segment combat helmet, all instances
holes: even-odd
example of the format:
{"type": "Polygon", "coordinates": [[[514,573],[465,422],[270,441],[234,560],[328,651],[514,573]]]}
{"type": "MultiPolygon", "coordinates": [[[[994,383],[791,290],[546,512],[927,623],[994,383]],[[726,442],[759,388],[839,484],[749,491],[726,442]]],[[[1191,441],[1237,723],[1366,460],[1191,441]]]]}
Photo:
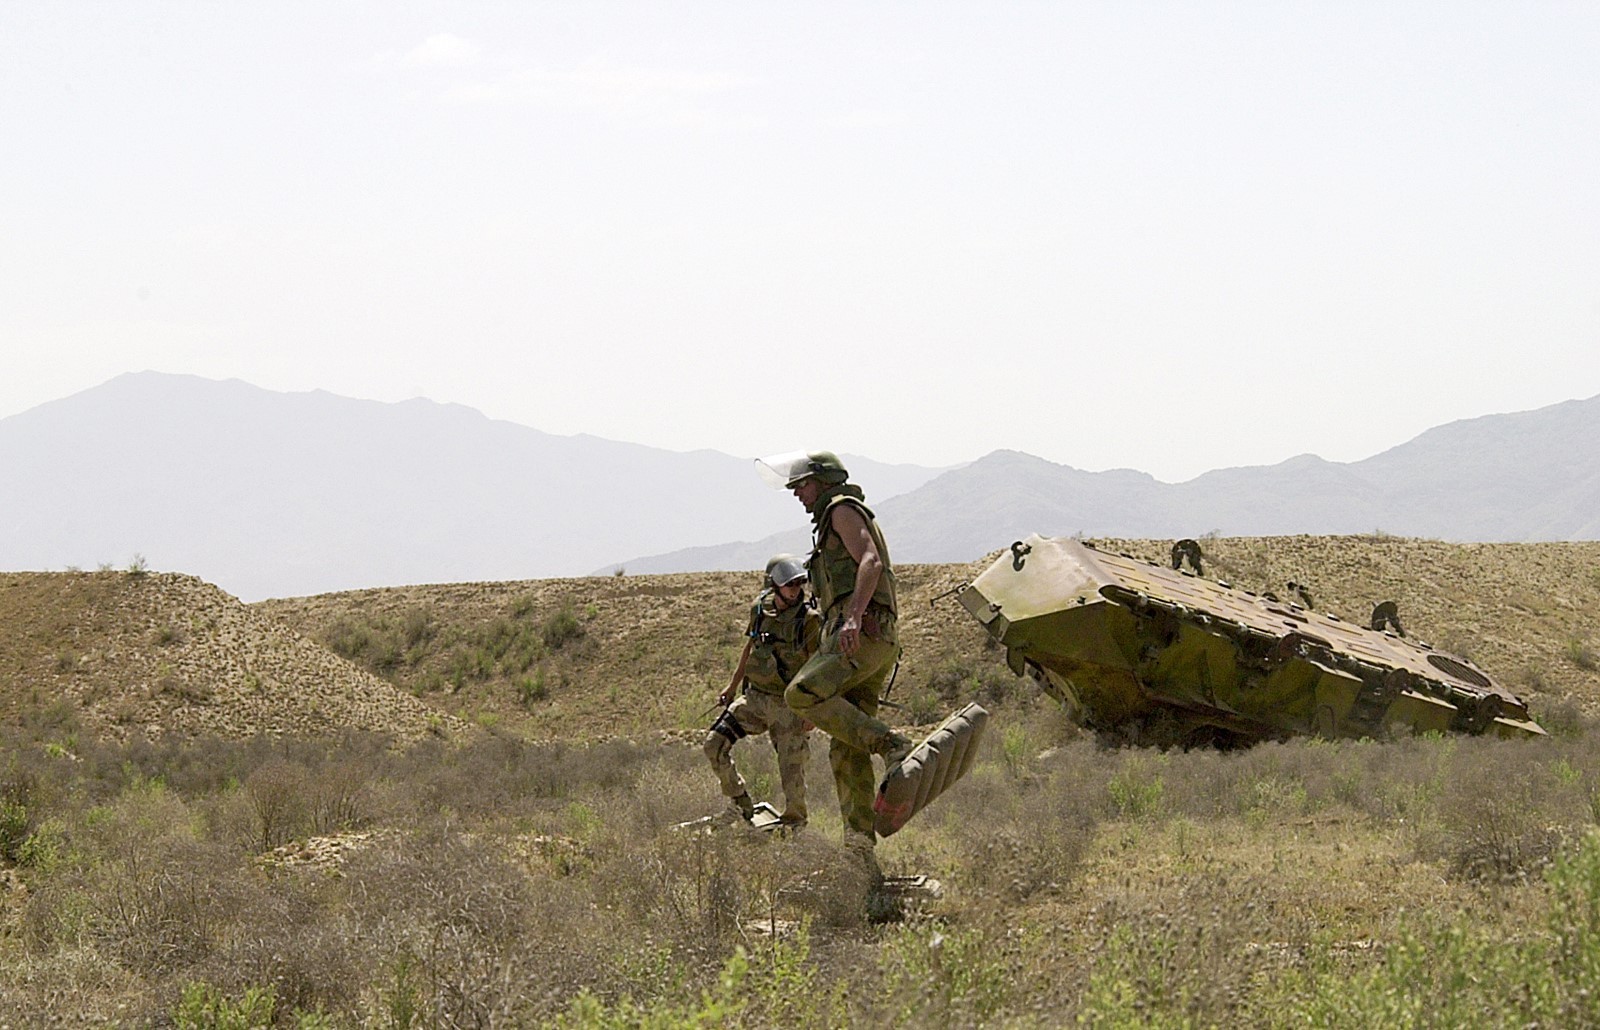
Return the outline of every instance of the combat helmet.
{"type": "Polygon", "coordinates": [[[827,485],[836,485],[848,481],[848,471],[836,454],[830,451],[820,450],[807,452],[790,452],[756,459],[757,471],[770,484],[781,489],[790,489],[806,479],[815,477],[827,485]]]}
{"type": "Polygon", "coordinates": [[[797,581],[803,581],[809,577],[803,561],[791,554],[781,553],[772,557],[766,564],[766,577],[769,584],[774,587],[786,586],[797,581]]]}

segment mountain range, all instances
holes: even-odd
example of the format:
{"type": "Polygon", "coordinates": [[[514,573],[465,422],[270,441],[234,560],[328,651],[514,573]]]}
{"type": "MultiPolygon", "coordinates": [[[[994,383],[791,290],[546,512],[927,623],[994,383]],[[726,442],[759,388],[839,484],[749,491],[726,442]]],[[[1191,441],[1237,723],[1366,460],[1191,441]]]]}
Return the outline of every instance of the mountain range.
{"type": "MultiPolygon", "coordinates": [[[[470,408],[418,399],[394,404],[356,400],[321,392],[281,393],[239,382],[145,372],[122,375],[103,385],[1,420],[0,570],[120,567],[140,555],[153,569],[196,574],[247,601],[384,585],[557,577],[585,574],[628,555],[764,534],[793,523],[798,510],[792,497],[763,485],[750,460],[707,450],[683,453],[585,436],[558,436],[488,417],[470,408]]],[[[943,471],[850,459],[889,490],[914,488],[943,471]]]]}
{"type": "MultiPolygon", "coordinates": [[[[809,524],[791,496],[762,486],[747,459],[711,451],[677,452],[586,436],[559,436],[426,399],[394,403],[354,400],[323,392],[281,393],[243,383],[146,372],[123,375],[87,391],[0,420],[0,568],[11,570],[120,565],[140,556],[154,568],[196,574],[247,600],[397,584],[542,578],[626,571],[637,573],[759,568],[774,551],[807,549],[809,524]]],[[[1451,423],[1361,462],[1333,463],[1308,454],[1275,465],[1217,470],[1177,485],[1132,470],[1087,472],[1007,449],[953,469],[895,465],[844,455],[883,523],[897,562],[950,562],[974,559],[1030,532],[1137,537],[1385,532],[1462,541],[1586,540],[1600,538],[1600,397],[1451,423]]]]}
{"type": "MultiPolygon", "coordinates": [[[[1600,539],[1600,400],[1599,396],[1520,413],[1485,416],[1434,427],[1408,442],[1356,463],[1335,463],[1307,453],[1274,465],[1216,470],[1174,485],[1130,469],[1090,473],[1011,450],[997,451],[874,506],[896,561],[951,562],[970,560],[1030,534],[1155,538],[1197,537],[1210,533],[1234,536],[1327,535],[1381,532],[1456,541],[1568,541],[1600,539]]],[[[758,567],[766,554],[809,549],[809,532],[802,526],[753,542],[694,548],[629,560],[629,570],[657,572],[758,567]]]]}

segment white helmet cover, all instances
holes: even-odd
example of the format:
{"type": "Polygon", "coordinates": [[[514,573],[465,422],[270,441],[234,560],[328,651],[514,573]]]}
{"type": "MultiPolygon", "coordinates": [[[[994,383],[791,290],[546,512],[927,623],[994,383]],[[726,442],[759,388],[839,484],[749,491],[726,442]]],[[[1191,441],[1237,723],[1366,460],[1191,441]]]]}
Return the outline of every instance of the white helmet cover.
{"type": "Polygon", "coordinates": [[[763,480],[776,489],[785,490],[789,489],[793,483],[810,475],[810,455],[804,451],[793,451],[755,459],[756,469],[763,480]]]}
{"type": "Polygon", "coordinates": [[[841,483],[847,480],[848,474],[840,459],[831,451],[816,451],[806,452],[796,451],[756,459],[757,471],[767,483],[779,489],[791,489],[800,482],[813,476],[821,478],[824,482],[841,483]]]}

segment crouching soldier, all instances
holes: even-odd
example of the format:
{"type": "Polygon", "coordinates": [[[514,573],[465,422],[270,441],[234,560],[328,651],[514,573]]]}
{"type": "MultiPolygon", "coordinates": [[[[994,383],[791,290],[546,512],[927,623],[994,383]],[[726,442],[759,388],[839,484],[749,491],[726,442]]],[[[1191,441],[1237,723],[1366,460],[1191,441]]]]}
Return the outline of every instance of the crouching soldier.
{"type": "Polygon", "coordinates": [[[749,821],[755,810],[745,782],[731,761],[732,746],[744,736],[769,733],[775,750],[785,805],[780,818],[782,823],[796,828],[806,822],[805,766],[808,758],[809,726],[785,704],[784,693],[788,683],[819,647],[820,618],[805,596],[807,574],[804,564],[793,556],[779,554],[766,563],[766,585],[752,605],[745,647],[730,683],[718,696],[717,703],[727,707],[711,726],[703,747],[725,794],[742,817],[749,821]]]}

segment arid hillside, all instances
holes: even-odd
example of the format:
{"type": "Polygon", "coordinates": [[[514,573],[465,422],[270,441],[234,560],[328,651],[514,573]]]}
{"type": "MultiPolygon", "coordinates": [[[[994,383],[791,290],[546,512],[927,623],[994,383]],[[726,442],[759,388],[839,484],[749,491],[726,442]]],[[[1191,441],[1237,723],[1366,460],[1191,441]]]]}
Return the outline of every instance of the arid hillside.
{"type": "Polygon", "coordinates": [[[35,716],[63,703],[71,706],[84,729],[118,739],[137,731],[148,737],[209,735],[227,738],[322,734],[351,729],[391,735],[400,742],[447,730],[454,723],[390,684],[252,610],[218,588],[190,576],[138,572],[0,573],[0,716],[11,722],[35,716]]]}
{"type": "MultiPolygon", "coordinates": [[[[710,717],[709,707],[737,663],[750,602],[761,585],[758,574],[719,572],[406,587],[267,601],[251,606],[455,715],[538,738],[636,736],[701,727],[710,717]]],[[[933,719],[939,707],[937,691],[956,692],[962,685],[1009,690],[1013,679],[980,629],[952,598],[930,603],[970,579],[983,563],[962,566],[909,566],[901,570],[906,652],[891,697],[908,723],[933,719]]]]}
{"type": "MultiPolygon", "coordinates": [[[[809,748],[810,824],[792,837],[700,822],[726,804],[696,743],[737,653],[754,574],[630,576],[376,590],[246,605],[191,577],[122,572],[0,577],[0,1026],[751,1026],[1592,1026],[1600,958],[1600,680],[1596,656],[1600,544],[1456,545],[1377,537],[1205,540],[1208,573],[1254,591],[1301,583],[1319,609],[1363,622],[1377,601],[1396,600],[1408,634],[1467,654],[1529,703],[1551,734],[1538,740],[1428,735],[1390,742],[1298,739],[1232,751],[1102,748],[1020,678],[950,594],[982,565],[902,568],[905,660],[892,695],[901,724],[925,724],[972,697],[993,712],[969,775],[876,850],[883,872],[942,884],[903,908],[844,845],[823,741],[809,748]]],[[[754,797],[776,800],[780,783],[772,747],[746,740],[735,753],[754,797]]],[[[1171,541],[1100,541],[1151,560],[1166,558],[1171,541]]]]}
{"type": "MultiPolygon", "coordinates": [[[[538,740],[689,734],[701,728],[738,658],[748,603],[760,584],[756,574],[718,573],[604,577],[388,588],[246,604],[191,576],[101,572],[0,575],[0,714],[11,720],[63,700],[80,711],[85,725],[114,736],[289,734],[359,729],[388,733],[403,741],[473,723],[538,740]]],[[[1289,580],[1307,586],[1316,607],[1363,623],[1377,602],[1395,600],[1409,634],[1470,658],[1541,711],[1571,707],[1600,711],[1600,543],[1455,544],[1381,536],[1204,540],[1208,574],[1247,588],[1282,590],[1289,580]]],[[[896,719],[909,726],[932,722],[959,699],[997,700],[1032,688],[1006,670],[1000,653],[950,594],[987,565],[980,563],[902,567],[904,655],[891,695],[896,719]]],[[[1102,546],[1164,561],[1170,541],[1101,541],[1102,546]]]]}
{"type": "MultiPolygon", "coordinates": [[[[630,735],[697,728],[737,660],[748,602],[760,584],[756,574],[707,573],[589,578],[383,589],[263,602],[254,606],[455,715],[540,737],[630,735]]],[[[1504,685],[1527,698],[1536,710],[1564,701],[1600,710],[1600,543],[1456,544],[1384,536],[1300,537],[1207,539],[1207,574],[1249,589],[1283,591],[1290,581],[1306,586],[1316,607],[1364,624],[1377,602],[1394,600],[1408,634],[1472,659],[1504,685]]],[[[904,659],[891,695],[903,723],[931,721],[957,699],[984,698],[1028,688],[1012,677],[984,634],[949,593],[986,567],[986,563],[902,567],[904,659]]],[[[1172,542],[1111,540],[1100,545],[1164,563],[1172,542]]]]}

